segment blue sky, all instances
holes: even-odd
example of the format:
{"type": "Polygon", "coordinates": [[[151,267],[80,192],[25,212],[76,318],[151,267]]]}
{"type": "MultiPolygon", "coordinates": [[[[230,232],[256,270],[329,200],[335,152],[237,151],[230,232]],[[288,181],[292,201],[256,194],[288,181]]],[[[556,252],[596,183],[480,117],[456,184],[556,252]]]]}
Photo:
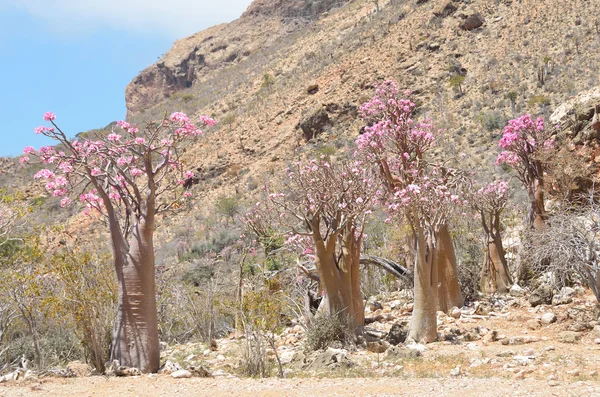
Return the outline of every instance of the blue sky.
{"type": "Polygon", "coordinates": [[[44,123],[42,117],[44,112],[51,111],[57,114],[56,124],[71,135],[87,130],[106,126],[110,122],[125,118],[124,90],[127,84],[142,70],[153,63],[172,46],[174,41],[213,25],[235,19],[247,8],[251,0],[224,0],[218,1],[189,0],[0,0],[0,139],[0,156],[20,155],[24,146],[38,147],[53,143],[33,133],[33,128],[44,123]]]}

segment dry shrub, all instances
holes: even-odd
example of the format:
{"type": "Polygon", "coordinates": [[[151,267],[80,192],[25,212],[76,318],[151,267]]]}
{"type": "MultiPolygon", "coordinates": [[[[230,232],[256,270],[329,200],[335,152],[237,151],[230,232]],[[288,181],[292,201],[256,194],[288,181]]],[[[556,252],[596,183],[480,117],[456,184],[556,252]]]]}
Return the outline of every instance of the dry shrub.
{"type": "Polygon", "coordinates": [[[343,345],[354,339],[347,325],[349,323],[339,316],[334,315],[332,316],[321,314],[314,317],[306,329],[306,348],[310,351],[325,349],[335,344],[341,344],[343,345]]]}

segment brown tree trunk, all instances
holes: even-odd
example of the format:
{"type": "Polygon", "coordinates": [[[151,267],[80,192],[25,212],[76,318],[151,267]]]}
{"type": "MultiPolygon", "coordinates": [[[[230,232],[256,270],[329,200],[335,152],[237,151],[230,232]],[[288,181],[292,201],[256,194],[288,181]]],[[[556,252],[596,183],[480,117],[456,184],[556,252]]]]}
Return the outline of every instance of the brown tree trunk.
{"type": "Polygon", "coordinates": [[[545,213],[544,199],[543,184],[543,180],[538,178],[534,181],[533,194],[533,198],[531,203],[530,218],[530,223],[533,228],[537,230],[540,230],[546,227],[545,218],[546,220],[545,213]]]}
{"type": "MultiPolygon", "coordinates": [[[[113,238],[116,270],[118,282],[118,311],[112,338],[111,360],[118,360],[120,365],[137,368],[146,373],[158,372],[159,367],[160,353],[158,333],[158,326],[155,289],[155,262],[153,244],[153,215],[140,220],[134,225],[128,253],[123,238],[113,238]]],[[[114,231],[111,226],[111,235],[114,231]]]]}
{"type": "Polygon", "coordinates": [[[458,278],[458,273],[456,256],[453,242],[447,225],[443,225],[440,229],[438,236],[439,242],[438,273],[440,286],[438,294],[438,310],[447,312],[454,307],[462,307],[464,302],[458,278]]]}
{"type": "MultiPolygon", "coordinates": [[[[354,241],[349,241],[345,233],[342,241],[342,255],[336,262],[336,244],[338,244],[338,235],[332,235],[324,242],[319,233],[314,231],[313,238],[316,250],[316,266],[319,274],[321,286],[325,293],[320,310],[330,315],[337,316],[348,324],[349,329],[355,330],[364,324],[364,306],[360,289],[359,268],[360,248],[356,246],[354,241]]],[[[318,231],[317,225],[313,225],[313,230],[318,231]]],[[[352,232],[352,240],[354,236],[352,232]]]]}
{"type": "Polygon", "coordinates": [[[435,235],[429,235],[426,240],[422,227],[418,226],[415,231],[417,239],[417,255],[414,273],[414,305],[409,330],[408,339],[420,343],[427,343],[435,341],[437,337],[438,273],[438,249],[435,235]]]}
{"type": "Polygon", "coordinates": [[[497,292],[503,293],[508,291],[513,283],[510,274],[506,260],[501,238],[498,236],[492,237],[491,235],[488,240],[488,249],[485,258],[481,276],[480,289],[481,287],[482,292],[491,294],[497,292]]]}

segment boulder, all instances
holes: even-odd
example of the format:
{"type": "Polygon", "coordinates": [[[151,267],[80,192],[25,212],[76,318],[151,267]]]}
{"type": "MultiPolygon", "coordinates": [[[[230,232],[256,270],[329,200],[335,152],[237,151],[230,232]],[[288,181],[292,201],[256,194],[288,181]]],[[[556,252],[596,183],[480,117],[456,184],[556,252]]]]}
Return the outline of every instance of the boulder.
{"type": "Polygon", "coordinates": [[[73,361],[68,364],[66,368],[67,371],[77,377],[86,377],[91,375],[92,373],[92,369],[90,365],[86,363],[80,362],[82,361],[73,361]]]}
{"type": "Polygon", "coordinates": [[[191,372],[187,370],[182,369],[172,373],[171,376],[176,379],[183,379],[190,378],[193,376],[191,372]]]}
{"type": "Polygon", "coordinates": [[[578,342],[581,338],[581,333],[573,331],[562,331],[558,336],[558,340],[563,343],[568,343],[573,344],[578,342]]]}
{"type": "Polygon", "coordinates": [[[517,297],[520,297],[525,295],[525,290],[518,285],[519,284],[514,284],[510,289],[509,291],[510,295],[517,297]]]}
{"type": "Polygon", "coordinates": [[[352,367],[355,364],[348,358],[348,354],[347,350],[343,349],[328,348],[327,350],[318,354],[314,360],[309,367],[316,370],[323,369],[329,369],[341,367],[346,368],[352,367]]]}
{"type": "Polygon", "coordinates": [[[308,115],[299,122],[297,128],[301,129],[304,137],[306,141],[313,139],[324,132],[328,128],[332,125],[331,121],[327,112],[323,107],[319,106],[319,107],[310,111],[308,115]]]}
{"type": "Polygon", "coordinates": [[[164,365],[160,368],[158,373],[160,374],[164,374],[169,375],[175,372],[182,370],[182,368],[178,363],[167,360],[164,365]]]}
{"type": "Polygon", "coordinates": [[[553,296],[554,296],[553,289],[550,285],[542,284],[537,289],[533,291],[529,298],[529,301],[532,307],[535,307],[544,304],[551,304],[553,296]]]}
{"type": "Polygon", "coordinates": [[[376,353],[383,353],[387,350],[390,345],[391,344],[386,341],[382,340],[379,341],[367,342],[367,349],[369,352],[376,353]]]}
{"type": "Polygon", "coordinates": [[[467,16],[467,17],[460,25],[461,28],[465,30],[470,31],[476,29],[480,27],[484,24],[485,21],[482,15],[478,13],[477,13],[467,16]]]}
{"type": "Polygon", "coordinates": [[[537,330],[541,328],[542,324],[540,320],[538,319],[529,319],[526,324],[528,329],[533,330],[537,330]]]}
{"type": "Polygon", "coordinates": [[[419,350],[415,349],[409,349],[404,347],[398,346],[391,346],[386,350],[385,357],[389,359],[396,359],[413,358],[421,356],[423,354],[419,350]]]}
{"type": "Polygon", "coordinates": [[[383,309],[382,303],[378,301],[375,296],[372,296],[367,300],[366,305],[372,313],[380,309],[383,309]]]}
{"type": "Polygon", "coordinates": [[[438,3],[438,5],[434,8],[433,13],[436,17],[440,18],[444,18],[452,14],[457,10],[457,7],[452,0],[443,0],[442,1],[438,3]]]}
{"type": "Polygon", "coordinates": [[[387,342],[392,345],[397,345],[405,342],[408,334],[408,325],[407,321],[402,323],[397,323],[393,324],[386,338],[387,342]]]}
{"type": "Polygon", "coordinates": [[[555,314],[551,312],[547,312],[542,315],[541,320],[542,323],[548,325],[553,323],[557,321],[557,318],[555,314]]]}
{"type": "Polygon", "coordinates": [[[312,84],[308,86],[306,90],[308,94],[312,94],[310,95],[316,94],[319,90],[319,85],[317,84],[312,84]]]}

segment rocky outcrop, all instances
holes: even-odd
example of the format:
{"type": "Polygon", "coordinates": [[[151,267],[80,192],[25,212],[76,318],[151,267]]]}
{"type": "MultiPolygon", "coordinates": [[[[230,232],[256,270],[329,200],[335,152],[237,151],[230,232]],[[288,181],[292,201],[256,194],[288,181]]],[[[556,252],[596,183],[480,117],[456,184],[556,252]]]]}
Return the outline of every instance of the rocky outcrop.
{"type": "Polygon", "coordinates": [[[341,6],[349,0],[315,0],[311,1],[307,0],[255,0],[249,7],[246,12],[242,15],[242,18],[255,15],[273,16],[283,18],[304,18],[313,20],[323,13],[328,11],[335,7],[341,6]]]}
{"type": "Polygon", "coordinates": [[[209,76],[214,77],[216,71],[227,68],[247,58],[252,54],[269,54],[277,40],[293,32],[308,22],[316,19],[325,12],[344,4],[348,0],[320,0],[316,1],[302,0],[287,1],[279,0],[255,0],[239,20],[216,26],[175,42],[174,46],[155,64],[142,71],[126,88],[126,96],[127,116],[134,119],[146,110],[164,101],[172,95],[201,82],[205,82],[209,76]]]}

